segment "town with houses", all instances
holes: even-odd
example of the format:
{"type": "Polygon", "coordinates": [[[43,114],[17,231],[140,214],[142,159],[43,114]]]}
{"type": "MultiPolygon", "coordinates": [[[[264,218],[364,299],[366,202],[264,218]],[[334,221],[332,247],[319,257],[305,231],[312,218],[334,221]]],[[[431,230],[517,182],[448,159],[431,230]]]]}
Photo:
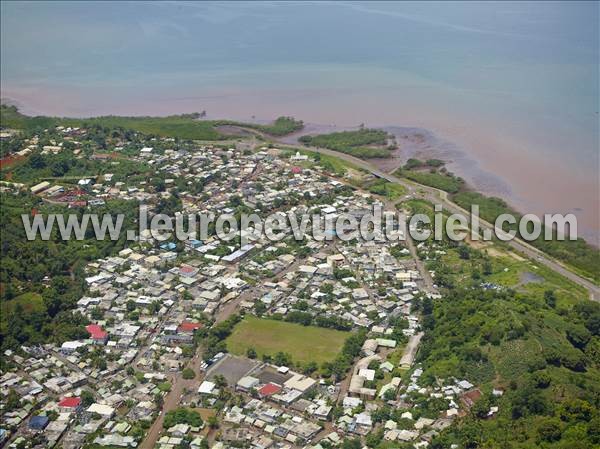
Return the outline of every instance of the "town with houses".
{"type": "MultiPolygon", "coordinates": [[[[316,239],[307,234],[301,242],[290,236],[275,242],[251,228],[244,231],[245,245],[238,240],[223,242],[214,234],[205,239],[158,241],[148,230],[109,256],[90,261],[85,268],[85,295],[78,299],[74,312],[86,318],[85,333],[81,338],[7,350],[0,380],[0,445],[9,448],[142,448],[155,449],[246,448],[265,449],[341,447],[347,440],[360,440],[360,447],[371,447],[373,439],[389,442],[389,447],[427,448],[432,438],[469,410],[482,393],[468,378],[425,379],[417,356],[423,334],[420,312],[427,301],[439,297],[434,272],[427,271],[418,254],[435,250],[430,242],[393,241],[376,234],[372,240],[316,239]],[[280,333],[281,341],[252,341],[252,326],[272,326],[280,333]],[[315,349],[296,354],[292,342],[289,350],[268,350],[295,340],[315,349]],[[303,338],[302,327],[316,331],[313,343],[303,338]]],[[[92,176],[76,175],[62,183],[59,175],[32,185],[4,181],[1,187],[6,193],[27,189],[48,207],[91,211],[117,200],[146,206],[150,214],[167,211],[186,214],[206,212],[235,214],[241,210],[262,214],[317,213],[334,220],[341,213],[362,217],[375,205],[395,211],[395,201],[362,188],[324,163],[303,153],[243,140],[225,145],[178,142],[170,138],[124,139],[106,150],[79,148],[87,129],[58,127],[43,149],[43,154],[86,158],[103,164],[107,172],[92,176]],[[118,172],[125,165],[149,165],[158,178],[136,177],[118,172]]],[[[39,134],[28,140],[16,156],[26,156],[48,137],[39,134]]],[[[498,407],[490,407],[489,417],[498,412],[498,407]]]]}

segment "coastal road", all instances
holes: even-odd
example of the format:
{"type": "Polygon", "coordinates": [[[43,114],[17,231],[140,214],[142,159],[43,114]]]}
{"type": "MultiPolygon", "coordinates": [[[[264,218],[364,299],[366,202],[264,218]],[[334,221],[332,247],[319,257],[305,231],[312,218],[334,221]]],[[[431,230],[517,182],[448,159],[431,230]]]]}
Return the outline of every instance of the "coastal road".
{"type": "MultiPolygon", "coordinates": [[[[367,171],[375,176],[400,185],[404,186],[410,194],[435,204],[442,204],[446,211],[460,214],[470,218],[470,212],[452,202],[448,197],[447,192],[431,187],[408,181],[381,170],[366,161],[347,154],[319,147],[305,146],[306,151],[315,152],[335,157],[367,171]]],[[[516,238],[505,242],[512,248],[538,263],[544,265],[587,290],[592,301],[600,302],[600,287],[589,280],[577,274],[555,259],[524,241],[516,238]]],[[[502,230],[480,218],[479,221],[481,233],[486,228],[497,235],[507,235],[502,230]]],[[[298,146],[291,146],[282,142],[278,142],[282,148],[298,148],[298,146]]]]}

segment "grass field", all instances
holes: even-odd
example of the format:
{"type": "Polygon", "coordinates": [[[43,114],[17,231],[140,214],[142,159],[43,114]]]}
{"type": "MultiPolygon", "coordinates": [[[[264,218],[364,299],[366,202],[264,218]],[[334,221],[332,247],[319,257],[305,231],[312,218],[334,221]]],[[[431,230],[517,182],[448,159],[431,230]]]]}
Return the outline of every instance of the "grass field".
{"type": "Polygon", "coordinates": [[[337,356],[350,333],[346,332],[273,320],[259,318],[252,316],[246,316],[235,328],[226,341],[227,347],[231,353],[239,355],[246,355],[247,349],[251,347],[255,349],[259,358],[264,354],[273,355],[279,352],[289,353],[294,362],[300,362],[304,363],[313,361],[319,364],[332,360],[337,356]]]}

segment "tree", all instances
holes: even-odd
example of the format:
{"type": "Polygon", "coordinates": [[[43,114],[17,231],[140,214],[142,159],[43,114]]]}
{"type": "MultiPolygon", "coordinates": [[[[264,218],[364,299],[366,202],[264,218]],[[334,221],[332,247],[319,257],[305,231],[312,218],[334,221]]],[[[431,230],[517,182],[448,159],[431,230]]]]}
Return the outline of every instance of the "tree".
{"type": "Polygon", "coordinates": [[[39,153],[35,153],[30,156],[29,160],[29,164],[32,168],[37,169],[41,169],[45,167],[46,166],[46,162],[44,157],[39,153]]]}
{"type": "Polygon", "coordinates": [[[479,419],[483,419],[487,418],[487,415],[490,407],[490,403],[488,399],[483,397],[478,400],[475,403],[471,408],[471,414],[475,417],[479,419]]]}
{"type": "Polygon", "coordinates": [[[88,390],[82,390],[81,394],[80,395],[83,407],[87,408],[89,406],[95,402],[95,399],[93,394],[88,390]]]}
{"type": "Polygon", "coordinates": [[[18,408],[20,404],[20,397],[19,395],[14,389],[10,389],[6,398],[5,407],[6,407],[6,411],[10,411],[14,410],[18,408]]]}
{"type": "Polygon", "coordinates": [[[183,379],[190,380],[195,378],[195,374],[194,370],[188,367],[189,368],[185,368],[182,372],[182,375],[183,379]]]}
{"type": "Polygon", "coordinates": [[[580,325],[574,325],[567,329],[566,335],[568,339],[575,348],[584,349],[591,337],[590,332],[584,327],[580,325]]]}
{"type": "Polygon", "coordinates": [[[546,388],[550,385],[551,381],[551,379],[549,375],[546,371],[538,371],[533,374],[533,379],[537,388],[546,388]]]}
{"type": "Polygon", "coordinates": [[[249,347],[247,350],[247,357],[251,359],[255,359],[257,356],[256,350],[252,347],[249,347]]]}
{"type": "Polygon", "coordinates": [[[255,304],[254,309],[256,315],[260,317],[261,316],[267,311],[267,308],[265,304],[261,301],[257,301],[255,304]]]}
{"type": "Polygon", "coordinates": [[[163,427],[167,429],[177,424],[187,424],[193,427],[201,427],[203,423],[200,413],[194,410],[185,408],[178,408],[178,409],[167,412],[164,419],[163,427]]]}
{"type": "Polygon", "coordinates": [[[562,432],[561,427],[561,423],[559,419],[555,418],[545,418],[542,422],[538,427],[538,435],[541,440],[549,442],[558,441],[561,437],[562,432]]]}
{"type": "Polygon", "coordinates": [[[217,388],[222,388],[227,387],[228,384],[226,378],[221,374],[215,375],[214,382],[217,388]]]}
{"type": "Polygon", "coordinates": [[[275,354],[274,358],[274,362],[275,364],[280,366],[289,365],[291,364],[291,356],[288,354],[280,351],[275,354]]]}
{"type": "Polygon", "coordinates": [[[164,399],[162,393],[158,392],[154,395],[154,396],[153,400],[159,409],[163,409],[162,408],[164,404],[164,399]]]}
{"type": "Polygon", "coordinates": [[[361,449],[362,445],[361,440],[357,438],[358,439],[345,439],[341,445],[342,449],[361,449]]]}
{"type": "Polygon", "coordinates": [[[386,390],[383,397],[385,401],[391,401],[395,399],[396,395],[396,393],[394,389],[389,389],[387,390],[386,390]]]}
{"type": "Polygon", "coordinates": [[[212,415],[207,418],[207,423],[210,429],[215,429],[219,427],[219,422],[216,416],[214,415],[212,415]]]}
{"type": "Polygon", "coordinates": [[[556,298],[555,294],[553,290],[546,290],[544,293],[544,299],[546,304],[551,308],[555,308],[556,306],[556,298]]]}

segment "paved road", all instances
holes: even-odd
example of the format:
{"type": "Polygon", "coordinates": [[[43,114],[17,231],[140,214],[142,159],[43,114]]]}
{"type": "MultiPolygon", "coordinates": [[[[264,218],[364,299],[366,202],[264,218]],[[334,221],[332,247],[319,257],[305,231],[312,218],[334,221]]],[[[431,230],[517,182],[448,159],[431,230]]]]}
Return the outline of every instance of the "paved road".
{"type": "MultiPolygon", "coordinates": [[[[403,186],[414,196],[428,201],[434,204],[442,204],[447,212],[454,213],[460,213],[468,218],[471,213],[449,200],[446,192],[399,178],[383,171],[363,160],[344,153],[322,148],[312,147],[305,147],[307,150],[339,158],[367,171],[378,177],[403,186]]],[[[564,265],[533,246],[519,239],[512,239],[506,243],[515,250],[534,260],[538,263],[544,265],[584,288],[589,292],[590,299],[600,303],[600,287],[589,280],[575,273],[564,265]]],[[[489,229],[497,235],[507,235],[502,230],[480,218],[480,230],[489,229]]],[[[282,147],[297,148],[280,142],[282,147]]]]}

